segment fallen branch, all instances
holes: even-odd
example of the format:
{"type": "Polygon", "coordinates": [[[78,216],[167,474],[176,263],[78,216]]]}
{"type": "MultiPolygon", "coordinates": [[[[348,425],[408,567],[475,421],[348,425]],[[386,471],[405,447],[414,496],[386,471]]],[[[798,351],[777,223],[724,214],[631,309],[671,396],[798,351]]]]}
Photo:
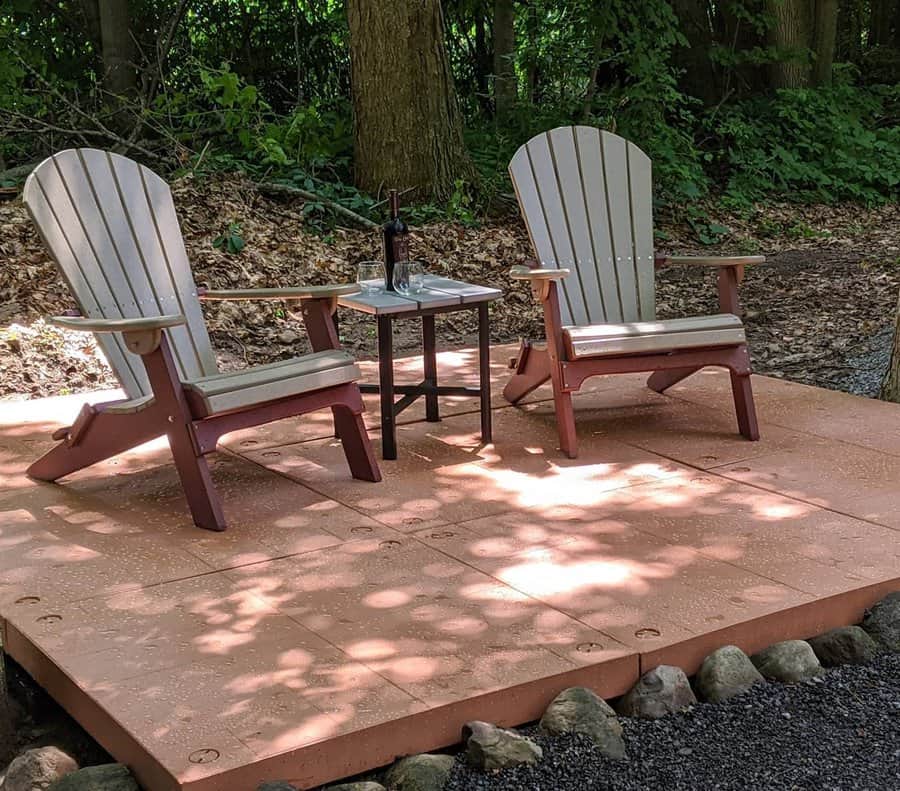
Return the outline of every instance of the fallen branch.
{"type": "Polygon", "coordinates": [[[289,185],[267,182],[255,184],[261,192],[278,195],[284,195],[303,198],[304,200],[318,202],[360,226],[369,229],[375,229],[379,227],[376,223],[329,199],[303,189],[289,185]]]}
{"type": "Polygon", "coordinates": [[[1,171],[0,172],[0,182],[10,181],[17,182],[27,177],[30,173],[39,164],[39,160],[33,162],[17,166],[1,171]]]}

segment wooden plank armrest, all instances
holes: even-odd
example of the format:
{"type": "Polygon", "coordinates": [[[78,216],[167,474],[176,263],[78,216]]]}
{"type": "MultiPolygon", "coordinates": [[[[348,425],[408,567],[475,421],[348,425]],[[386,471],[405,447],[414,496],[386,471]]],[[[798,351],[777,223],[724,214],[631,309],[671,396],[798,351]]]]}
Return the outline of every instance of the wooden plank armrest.
{"type": "Polygon", "coordinates": [[[512,279],[519,280],[536,281],[559,280],[563,279],[570,274],[570,269],[559,269],[531,268],[524,266],[515,266],[510,269],[509,274],[512,279]]]}
{"type": "Polygon", "coordinates": [[[55,326],[78,331],[101,333],[121,332],[126,333],[157,331],[165,328],[183,325],[187,323],[186,318],[180,314],[172,314],[152,317],[109,319],[67,316],[57,316],[51,317],[46,321],[55,326]]]}
{"type": "Polygon", "coordinates": [[[150,354],[160,346],[163,329],[187,324],[186,318],[180,314],[150,317],[113,319],[61,316],[51,317],[47,323],[69,329],[99,333],[107,333],[122,332],[125,345],[131,352],[142,356],[150,354]]]}
{"type": "Polygon", "coordinates": [[[656,267],[671,265],[680,265],[710,267],[739,267],[762,264],[766,260],[764,256],[668,256],[664,255],[655,257],[656,267]]]}
{"type": "Polygon", "coordinates": [[[219,301],[230,300],[287,300],[332,299],[357,293],[361,290],[358,284],[338,284],[315,286],[303,286],[279,288],[239,289],[198,289],[198,296],[203,300],[219,301]]]}

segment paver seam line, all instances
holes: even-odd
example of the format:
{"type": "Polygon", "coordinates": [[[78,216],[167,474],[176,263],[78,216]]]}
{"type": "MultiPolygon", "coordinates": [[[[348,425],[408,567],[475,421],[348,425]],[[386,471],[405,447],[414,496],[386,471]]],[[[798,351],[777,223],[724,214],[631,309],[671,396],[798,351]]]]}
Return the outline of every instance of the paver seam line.
{"type": "MultiPolygon", "coordinates": [[[[762,418],[761,422],[763,426],[768,425],[806,436],[810,436],[862,449],[892,457],[900,457],[900,451],[894,452],[878,448],[874,448],[859,443],[815,433],[811,431],[783,425],[779,422],[766,420],[762,418]]],[[[692,399],[684,394],[668,392],[660,395],[697,406],[711,406],[702,400],[692,399]]],[[[843,391],[834,391],[824,388],[810,386],[795,382],[787,382],[788,387],[798,386],[831,392],[843,393],[843,391]]],[[[881,399],[869,399],[851,394],[844,394],[852,398],[861,398],[865,400],[873,400],[882,403],[891,403],[879,401],[881,399]]],[[[753,376],[759,376],[781,382],[787,381],[757,374],[753,376]]],[[[727,412],[726,408],[720,408],[715,405],[711,405],[716,409],[723,412],[727,412]]]]}
{"type": "MultiPolygon", "coordinates": [[[[761,578],[766,579],[777,584],[797,591],[815,596],[816,592],[794,587],[789,584],[744,567],[731,561],[724,560],[707,554],[701,549],[688,548],[711,561],[734,566],[761,578]]],[[[626,519],[628,525],[636,531],[665,542],[671,546],[680,546],[674,544],[658,534],[634,524],[626,519]]],[[[484,516],[475,516],[446,526],[456,526],[465,527],[466,523],[482,520],[484,516]]],[[[887,527],[877,523],[873,523],[855,516],[838,512],[833,512],[852,520],[864,523],[870,523],[880,527],[887,527]]],[[[797,558],[806,562],[827,568],[831,567],[813,558],[808,558],[802,555],[796,555],[797,558]]],[[[514,508],[494,516],[503,516],[507,514],[527,513],[529,512],[514,508]]],[[[620,516],[614,509],[598,515],[598,518],[620,516]]],[[[649,487],[656,486],[659,482],[650,481],[634,485],[641,487],[649,487]]],[[[715,476],[740,485],[744,482],[722,476],[715,476]]],[[[817,505],[805,503],[818,510],[827,512],[830,510],[817,505]]],[[[883,581],[883,578],[869,578],[874,582],[883,581]]],[[[770,493],[774,493],[768,490],[762,490],[770,493]]],[[[779,492],[773,492],[781,496],[779,492]]]]}
{"type": "MultiPolygon", "coordinates": [[[[529,598],[534,599],[542,604],[583,625],[588,628],[601,634],[630,649],[630,646],[623,644],[615,638],[583,621],[578,617],[554,606],[540,598],[528,593],[505,581],[500,579],[489,573],[477,568],[466,561],[458,558],[442,550],[437,550],[454,561],[465,564],[471,568],[496,580],[506,586],[529,598]]],[[[768,577],[759,573],[730,562],[707,556],[699,550],[688,548],[690,552],[702,558],[727,565],[764,580],[804,595],[815,596],[815,594],[774,579],[768,577]]],[[[638,532],[664,542],[669,546],[679,546],[659,537],[655,534],[630,525],[638,532]]],[[[682,625],[680,627],[692,632],[696,636],[704,632],[697,632],[682,625]]],[[[716,598],[725,601],[719,594],[709,593],[716,598]]],[[[414,535],[409,537],[419,541],[414,535]]],[[[697,590],[698,596],[701,591],[697,590]]],[[[878,580],[871,580],[872,583],[878,580]]]]}
{"type": "MultiPolygon", "coordinates": [[[[715,471],[741,462],[734,461],[708,468],[701,468],[657,452],[649,451],[676,463],[682,464],[704,474],[710,474],[717,478],[733,483],[745,485],[760,491],[781,496],[792,501],[799,502],[814,508],[858,521],[864,523],[900,532],[900,528],[889,525],[861,516],[845,512],[833,507],[825,506],[773,488],[771,489],[752,482],[726,476],[715,471]]],[[[767,454],[751,458],[760,459],[773,454],[767,454]]]]}
{"type": "MultiPolygon", "coordinates": [[[[344,503],[331,496],[324,492],[317,489],[312,485],[308,483],[301,483],[281,472],[277,470],[273,470],[252,459],[246,459],[249,461],[270,471],[287,478],[298,485],[304,486],[322,496],[340,503],[360,514],[376,521],[394,531],[396,529],[378,519],[374,516],[366,514],[348,503],[344,503]]],[[[704,555],[701,551],[692,549],[691,551],[700,556],[708,560],[725,564],[766,580],[775,584],[806,595],[815,595],[815,594],[771,578],[748,569],[733,563],[704,555]]],[[[621,440],[612,440],[629,446],[650,454],[687,467],[693,470],[703,473],[707,473],[708,470],[694,466],[689,463],[683,462],[654,451],[651,451],[632,445],[621,440]]],[[[541,599],[535,599],[544,605],[559,612],[563,615],[579,622],[588,628],[599,632],[596,628],[565,612],[554,607],[541,599]]],[[[458,562],[462,563],[474,570],[483,574],[487,573],[477,568],[466,561],[456,558],[440,550],[437,550],[458,562]]],[[[649,482],[644,481],[642,482],[636,482],[618,487],[613,491],[621,491],[622,489],[633,488],[637,486],[644,485],[649,482]]],[[[517,592],[530,598],[536,598],[516,588],[497,578],[490,574],[488,574],[491,578],[496,580],[502,584],[506,585],[517,591],[517,592]]],[[[641,529],[637,527],[633,527],[638,531],[655,538],[660,539],[657,535],[641,529]]],[[[464,524],[465,521],[473,521],[471,520],[463,520],[463,522],[449,523],[451,522],[443,522],[436,526],[446,525],[449,526],[455,524],[464,524]]],[[[789,499],[793,499],[816,508],[820,508],[814,504],[803,501],[796,498],[787,498],[789,499]]],[[[724,476],[714,474],[714,477],[716,477],[733,482],[736,482],[724,476]]],[[[403,533],[401,533],[404,537],[411,538],[418,541],[414,535],[403,533]]],[[[508,513],[511,511],[501,511],[494,515],[499,515],[504,513],[508,513]]],[[[228,453],[239,456],[241,455],[229,450],[228,453]]],[[[851,518],[857,518],[847,514],[839,514],[851,518]]],[[[482,516],[473,518],[474,519],[484,518],[483,514],[482,516]]],[[[425,546],[430,546],[420,541],[418,542],[423,544],[425,546]]],[[[763,491],[768,491],[770,490],[760,489],[763,491]]],[[[824,508],[820,510],[830,510],[824,508]]],[[[292,443],[295,444],[303,444],[301,443],[292,443]]],[[[861,521],[869,521],[867,520],[858,520],[861,521]]],[[[675,546],[673,543],[669,545],[675,546]]],[[[600,632],[602,635],[606,633],[600,632]]]]}

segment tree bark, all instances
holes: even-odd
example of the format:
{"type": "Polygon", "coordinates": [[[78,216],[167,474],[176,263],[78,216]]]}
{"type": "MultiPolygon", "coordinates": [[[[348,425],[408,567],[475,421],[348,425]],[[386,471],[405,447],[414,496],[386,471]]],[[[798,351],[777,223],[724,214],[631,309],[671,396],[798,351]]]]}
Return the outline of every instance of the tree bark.
{"type": "Polygon", "coordinates": [[[862,32],[863,0],[840,0],[838,15],[836,52],[839,61],[846,61],[856,64],[860,62],[862,54],[862,32]]]}
{"type": "Polygon", "coordinates": [[[452,193],[457,179],[474,180],[474,169],[463,142],[462,121],[444,44],[444,28],[440,0],[348,0],[355,149],[355,181],[361,189],[375,194],[387,187],[410,191],[416,198],[446,200],[452,193]]]}
{"type": "Polygon", "coordinates": [[[838,10],[838,0],[815,0],[815,17],[813,29],[813,50],[815,57],[812,68],[811,81],[813,86],[830,86],[832,82],[832,69],[834,58],[837,28],[838,10]]]}
{"type": "MultiPolygon", "coordinates": [[[[742,14],[738,14],[738,4],[733,2],[716,2],[713,7],[713,21],[714,38],[723,46],[735,53],[744,52],[764,47],[766,43],[763,36],[742,14]]],[[[754,62],[746,62],[723,70],[719,95],[724,96],[732,93],[751,94],[762,92],[768,87],[769,80],[764,68],[754,62]]],[[[757,16],[763,12],[765,0],[744,0],[740,4],[740,9],[757,16]]]]}
{"type": "Polygon", "coordinates": [[[898,298],[898,305],[896,317],[892,353],[890,362],[884,379],[882,385],[880,397],[885,400],[900,403],[900,298],[898,298]]]}
{"type": "Polygon", "coordinates": [[[493,55],[495,112],[498,120],[502,121],[508,118],[515,104],[517,97],[517,85],[514,60],[515,52],[515,17],[514,0],[495,0],[493,22],[493,55]]]}
{"type": "Polygon", "coordinates": [[[678,18],[681,30],[688,42],[686,46],[675,47],[672,54],[675,65],[682,70],[681,87],[687,93],[702,100],[705,105],[712,105],[721,98],[721,89],[710,59],[710,52],[713,41],[710,15],[709,0],[676,0],[671,4],[678,18]]]}
{"type": "Polygon", "coordinates": [[[892,42],[892,26],[897,22],[894,18],[897,10],[897,0],[871,0],[871,19],[869,35],[869,45],[875,47],[890,47],[892,42]]]}
{"type": "Polygon", "coordinates": [[[136,85],[136,72],[134,66],[134,43],[132,38],[130,14],[128,0],[99,0],[98,5],[104,73],[103,83],[106,90],[115,95],[122,96],[132,92],[136,85]]]}
{"type": "Polygon", "coordinates": [[[770,42],[778,51],[780,59],[772,64],[770,75],[771,86],[775,88],[795,88],[804,87],[809,84],[810,71],[806,52],[811,42],[810,34],[812,13],[811,0],[767,0],[767,8],[773,19],[773,23],[770,29],[770,42]]]}

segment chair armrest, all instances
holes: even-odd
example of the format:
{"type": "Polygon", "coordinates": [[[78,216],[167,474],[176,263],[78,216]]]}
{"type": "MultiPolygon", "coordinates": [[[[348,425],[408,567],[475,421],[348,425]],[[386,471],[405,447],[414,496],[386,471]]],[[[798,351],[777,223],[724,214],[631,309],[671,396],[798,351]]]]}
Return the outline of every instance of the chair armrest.
{"type": "Polygon", "coordinates": [[[509,276],[515,280],[522,280],[534,282],[538,281],[559,280],[563,279],[570,274],[570,270],[566,269],[532,268],[525,266],[513,266],[509,272],[509,276]]]}
{"type": "Polygon", "coordinates": [[[173,314],[153,317],[110,319],[62,316],[51,317],[48,322],[53,325],[73,330],[100,333],[122,333],[125,346],[132,352],[141,356],[151,354],[159,347],[162,337],[162,331],[166,328],[184,325],[188,322],[182,314],[173,314]]]}
{"type": "Polygon", "coordinates": [[[198,295],[202,300],[217,301],[251,300],[332,299],[360,292],[359,284],[337,284],[317,286],[303,286],[279,288],[239,289],[198,289],[198,295]]]}
{"type": "Polygon", "coordinates": [[[181,313],[152,317],[111,319],[65,316],[57,316],[51,317],[47,320],[50,324],[72,330],[99,333],[109,333],[118,332],[125,333],[154,331],[186,324],[186,319],[181,313]]]}
{"type": "Polygon", "coordinates": [[[656,267],[671,265],[680,265],[710,267],[739,267],[762,264],[766,260],[764,256],[672,256],[662,255],[655,258],[656,267]]]}

